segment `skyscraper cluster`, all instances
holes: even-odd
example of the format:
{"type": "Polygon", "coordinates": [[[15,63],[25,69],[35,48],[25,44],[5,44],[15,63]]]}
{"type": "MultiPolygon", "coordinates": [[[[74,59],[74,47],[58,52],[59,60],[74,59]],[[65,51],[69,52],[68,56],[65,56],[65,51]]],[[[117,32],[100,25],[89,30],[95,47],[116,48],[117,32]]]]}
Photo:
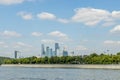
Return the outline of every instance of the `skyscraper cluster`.
{"type": "MultiPolygon", "coordinates": [[[[55,43],[54,46],[55,44],[54,48],[55,49],[53,49],[48,46],[44,46],[44,44],[41,45],[41,57],[48,57],[61,56],[68,56],[68,52],[64,47],[63,51],[59,45],[59,43],[55,43]]],[[[21,57],[17,54],[21,52],[15,50],[14,53],[14,58],[16,59],[21,57]]]]}
{"type": "Polygon", "coordinates": [[[43,43],[41,46],[41,57],[49,57],[60,56],[60,55],[64,56],[68,56],[68,51],[65,50],[61,51],[60,48],[59,43],[55,43],[54,49],[53,49],[48,46],[45,47],[43,43]]]}

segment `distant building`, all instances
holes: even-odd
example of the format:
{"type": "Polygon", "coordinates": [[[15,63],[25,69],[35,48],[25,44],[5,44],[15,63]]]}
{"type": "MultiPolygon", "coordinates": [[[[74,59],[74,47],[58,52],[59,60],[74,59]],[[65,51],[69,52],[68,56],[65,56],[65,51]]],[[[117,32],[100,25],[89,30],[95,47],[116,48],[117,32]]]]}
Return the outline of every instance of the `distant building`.
{"type": "Polygon", "coordinates": [[[48,57],[52,57],[53,55],[53,53],[52,48],[46,47],[46,56],[48,57]]]}
{"type": "Polygon", "coordinates": [[[63,50],[63,56],[68,56],[68,51],[63,50]]]}
{"type": "Polygon", "coordinates": [[[46,48],[46,55],[44,56],[48,57],[49,56],[49,52],[50,52],[48,45],[46,48]]]}
{"type": "Polygon", "coordinates": [[[52,51],[52,56],[55,56],[55,51],[52,51]]]}
{"type": "Polygon", "coordinates": [[[41,47],[41,57],[45,57],[45,53],[44,44],[42,44],[41,47]]]}
{"type": "Polygon", "coordinates": [[[58,50],[56,51],[57,55],[55,56],[60,56],[60,49],[56,49],[58,50]]]}
{"type": "Polygon", "coordinates": [[[50,52],[50,56],[48,57],[52,57],[53,56],[53,52],[51,47],[50,52]]]}
{"type": "Polygon", "coordinates": [[[48,46],[46,47],[45,48],[43,43],[41,46],[41,57],[48,57],[51,58],[49,57],[60,56],[68,56],[68,51],[67,51],[65,46],[64,49],[60,48],[59,43],[55,43],[55,47],[54,45],[55,50],[54,50],[48,46]]]}
{"type": "Polygon", "coordinates": [[[18,51],[15,51],[14,54],[14,58],[17,59],[18,57],[18,51]]]}
{"type": "Polygon", "coordinates": [[[72,56],[74,56],[74,51],[71,52],[72,56]]]}
{"type": "Polygon", "coordinates": [[[59,47],[59,43],[55,43],[55,55],[53,56],[57,56],[58,52],[57,54],[59,47]]]}

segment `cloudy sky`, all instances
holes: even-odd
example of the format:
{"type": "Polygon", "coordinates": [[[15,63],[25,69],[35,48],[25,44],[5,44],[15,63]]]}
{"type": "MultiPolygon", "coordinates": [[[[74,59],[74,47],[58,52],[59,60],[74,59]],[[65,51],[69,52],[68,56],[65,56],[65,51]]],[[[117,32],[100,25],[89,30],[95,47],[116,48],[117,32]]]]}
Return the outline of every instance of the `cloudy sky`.
{"type": "Polygon", "coordinates": [[[70,51],[69,52],[73,51],[77,52],[74,54],[78,55],[85,54],[89,54],[93,52],[104,53],[108,52],[109,50],[109,53],[115,53],[120,51],[120,4],[119,6],[120,0],[112,0],[108,1],[102,0],[0,0],[0,56],[1,56],[13,57],[14,50],[18,50],[22,53],[18,53],[22,56],[31,56],[35,55],[36,56],[40,55],[41,51],[41,45],[43,42],[46,46],[48,45],[53,48],[55,42],[59,42],[61,49],[65,48],[70,51]]]}

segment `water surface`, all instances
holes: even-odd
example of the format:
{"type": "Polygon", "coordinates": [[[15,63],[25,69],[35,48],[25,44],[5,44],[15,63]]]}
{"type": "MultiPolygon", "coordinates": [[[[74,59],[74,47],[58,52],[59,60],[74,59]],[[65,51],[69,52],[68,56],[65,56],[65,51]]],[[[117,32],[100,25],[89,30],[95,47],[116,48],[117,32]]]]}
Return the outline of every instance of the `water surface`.
{"type": "Polygon", "coordinates": [[[120,78],[120,70],[113,70],[97,69],[64,69],[60,68],[62,69],[58,68],[28,68],[12,67],[0,67],[0,80],[119,80],[120,78]]]}

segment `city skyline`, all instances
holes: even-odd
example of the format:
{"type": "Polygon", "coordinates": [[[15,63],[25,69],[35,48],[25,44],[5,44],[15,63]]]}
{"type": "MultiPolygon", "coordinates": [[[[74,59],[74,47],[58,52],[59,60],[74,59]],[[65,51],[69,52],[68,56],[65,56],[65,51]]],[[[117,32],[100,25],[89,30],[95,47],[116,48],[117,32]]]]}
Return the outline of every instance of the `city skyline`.
{"type": "Polygon", "coordinates": [[[60,45],[59,47],[59,43],[55,43],[54,46],[54,48],[52,48],[49,46],[44,46],[44,44],[41,44],[41,50],[40,57],[48,57],[51,58],[49,57],[60,56],[58,57],[63,56],[69,56],[71,55],[67,53],[69,52],[64,48],[63,49],[60,45]]]}
{"type": "MultiPolygon", "coordinates": [[[[73,53],[74,55],[74,51],[68,53],[67,49],[64,47],[63,49],[60,45],[59,47],[59,43],[55,43],[54,46],[54,48],[51,48],[51,46],[47,46],[46,44],[46,46],[43,44],[41,44],[41,51],[39,55],[40,56],[32,55],[37,57],[39,58],[43,57],[41,58],[48,57],[49,58],[57,56],[57,57],[66,56],[74,56],[73,53]]],[[[15,49],[14,53],[14,57],[15,59],[19,58],[23,58],[24,57],[23,52],[21,55],[21,51],[16,51],[15,49]]]]}
{"type": "Polygon", "coordinates": [[[94,53],[92,52],[101,53],[111,53],[115,54],[115,53],[119,52],[120,42],[119,34],[120,32],[120,8],[119,10],[120,4],[119,6],[120,1],[118,0],[114,1],[110,1],[94,0],[96,1],[90,0],[78,0],[74,1],[62,0],[58,1],[54,0],[0,0],[0,52],[0,56],[13,57],[15,57],[11,55],[13,55],[15,50],[20,51],[22,52],[20,53],[26,57],[29,56],[38,56],[41,52],[41,44],[44,44],[49,46],[54,47],[53,44],[58,42],[60,46],[65,47],[66,47],[67,51],[72,52],[70,51],[75,51],[75,55],[80,55],[94,53]]]}

